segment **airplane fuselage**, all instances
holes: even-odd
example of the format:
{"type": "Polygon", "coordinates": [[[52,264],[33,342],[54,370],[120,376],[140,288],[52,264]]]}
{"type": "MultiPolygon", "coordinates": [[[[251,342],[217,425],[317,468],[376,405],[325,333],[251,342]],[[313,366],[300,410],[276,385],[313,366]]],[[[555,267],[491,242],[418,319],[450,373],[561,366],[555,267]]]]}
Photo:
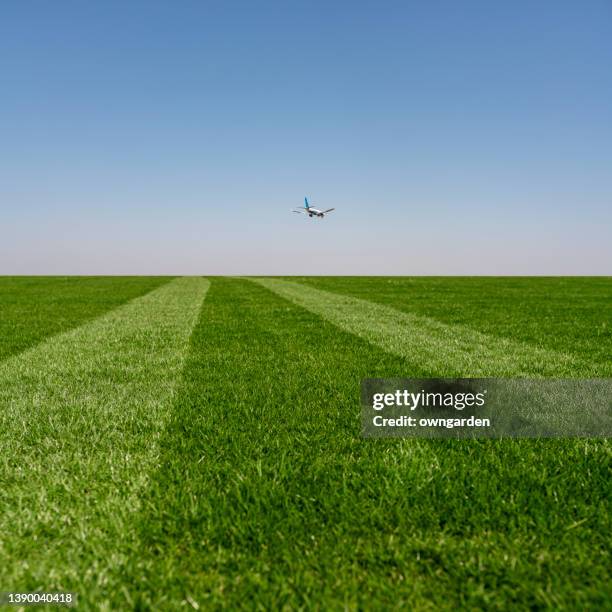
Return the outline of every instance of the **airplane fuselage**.
{"type": "Polygon", "coordinates": [[[305,208],[305,212],[311,217],[315,216],[320,217],[324,217],[324,212],[318,209],[311,207],[305,208]]]}

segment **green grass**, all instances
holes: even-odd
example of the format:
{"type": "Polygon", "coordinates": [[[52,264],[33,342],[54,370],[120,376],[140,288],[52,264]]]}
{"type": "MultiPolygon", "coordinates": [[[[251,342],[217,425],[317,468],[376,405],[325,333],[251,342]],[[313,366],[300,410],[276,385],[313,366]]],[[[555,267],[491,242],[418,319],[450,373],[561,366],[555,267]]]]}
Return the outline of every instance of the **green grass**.
{"type": "Polygon", "coordinates": [[[129,518],[139,507],[139,491],[147,484],[148,470],[156,458],[156,443],[168,418],[189,338],[208,284],[204,279],[178,279],[99,318],[89,324],[50,338],[33,348],[0,363],[0,427],[3,451],[0,457],[0,580],[4,591],[72,588],[88,601],[102,600],[110,570],[123,562],[119,547],[129,518]]]}
{"type": "Polygon", "coordinates": [[[489,335],[499,336],[564,353],[570,353],[606,368],[607,376],[612,376],[611,362],[612,348],[612,278],[607,277],[343,277],[305,277],[293,279],[317,288],[336,292],[390,306],[402,311],[433,318],[443,323],[466,326],[489,335]]]}
{"type": "MultiPolygon", "coordinates": [[[[545,376],[602,372],[608,337],[580,319],[581,344],[560,318],[581,309],[586,320],[598,321],[593,295],[612,297],[611,284],[584,278],[584,305],[577,289],[566,309],[551,309],[541,325],[558,337],[545,343],[545,332],[524,331],[540,314],[516,314],[518,324],[497,327],[490,322],[503,320],[499,289],[507,280],[484,279],[479,296],[481,318],[473,301],[458,322],[449,320],[456,306],[410,309],[410,278],[379,295],[371,288],[377,279],[300,279],[300,284],[232,279],[214,278],[202,303],[205,287],[194,280],[172,283],[68,333],[56,336],[0,364],[1,405],[4,416],[0,480],[8,483],[0,497],[0,590],[43,588],[76,590],[83,609],[397,609],[603,609],[610,604],[610,446],[606,440],[368,440],[360,437],[359,384],[361,378],[471,373],[477,367],[512,375],[539,364],[545,376]],[[375,304],[328,294],[335,289],[375,304]],[[470,355],[470,337],[481,347],[470,355]],[[406,347],[417,338],[417,353],[406,347]]],[[[522,280],[526,300],[532,299],[540,279],[522,280]]],[[[454,295],[462,292],[461,279],[446,279],[454,295]]]]}
{"type": "Polygon", "coordinates": [[[360,299],[308,287],[301,284],[277,279],[253,279],[258,283],[344,329],[361,337],[391,353],[404,357],[405,374],[411,377],[413,371],[426,376],[484,377],[489,376],[596,376],[597,372],[590,363],[579,360],[567,354],[545,349],[499,336],[489,335],[459,324],[449,325],[424,316],[406,312],[360,299]]]}
{"type": "Polygon", "coordinates": [[[33,346],[48,336],[66,331],[84,323],[134,298],[144,294],[171,279],[161,277],[0,277],[0,360],[33,346]]]}

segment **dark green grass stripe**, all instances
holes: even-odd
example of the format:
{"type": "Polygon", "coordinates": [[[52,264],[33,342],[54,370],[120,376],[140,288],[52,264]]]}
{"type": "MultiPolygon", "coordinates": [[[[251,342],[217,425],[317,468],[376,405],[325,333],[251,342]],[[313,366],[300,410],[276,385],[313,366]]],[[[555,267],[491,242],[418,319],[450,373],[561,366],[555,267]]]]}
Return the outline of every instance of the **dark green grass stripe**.
{"type": "Polygon", "coordinates": [[[172,279],[168,277],[0,277],[0,360],[16,354],[31,347],[52,335],[68,331],[160,286],[172,279]]]}
{"type": "Polygon", "coordinates": [[[600,606],[607,594],[609,514],[607,510],[609,445],[584,441],[483,441],[362,440],[359,434],[359,380],[366,376],[397,376],[405,373],[405,360],[382,351],[252,283],[215,278],[193,334],[181,392],[160,447],[159,470],[141,501],[143,510],[134,520],[135,541],[127,540],[129,565],[108,584],[109,606],[178,609],[180,605],[255,609],[344,608],[389,609],[404,606],[421,609],[502,608],[510,600],[519,608],[541,606],[584,608],[600,606]]]}

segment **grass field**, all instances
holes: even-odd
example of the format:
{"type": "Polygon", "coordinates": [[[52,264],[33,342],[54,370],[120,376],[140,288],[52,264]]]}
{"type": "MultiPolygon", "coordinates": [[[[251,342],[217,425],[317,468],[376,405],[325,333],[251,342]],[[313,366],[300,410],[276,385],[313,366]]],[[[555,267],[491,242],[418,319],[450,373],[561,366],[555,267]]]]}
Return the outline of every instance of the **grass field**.
{"type": "Polygon", "coordinates": [[[369,440],[360,436],[359,382],[366,377],[485,376],[612,377],[612,278],[336,278],[248,279],[216,278],[0,279],[0,591],[69,590],[79,594],[79,609],[397,609],[606,609],[612,600],[610,551],[611,449],[608,440],[369,440]]]}

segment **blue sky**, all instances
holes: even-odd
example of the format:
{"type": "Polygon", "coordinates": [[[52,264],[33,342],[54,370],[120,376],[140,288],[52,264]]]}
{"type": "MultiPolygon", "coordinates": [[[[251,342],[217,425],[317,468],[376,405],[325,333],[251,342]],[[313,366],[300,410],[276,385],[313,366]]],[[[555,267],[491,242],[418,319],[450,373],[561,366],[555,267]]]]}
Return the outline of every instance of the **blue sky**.
{"type": "Polygon", "coordinates": [[[13,0],[0,6],[0,273],[334,274],[612,274],[612,5],[609,1],[565,2],[205,2],[37,2],[13,0]],[[321,207],[338,209],[323,221],[308,220],[288,212],[306,196],[321,207]]]}

